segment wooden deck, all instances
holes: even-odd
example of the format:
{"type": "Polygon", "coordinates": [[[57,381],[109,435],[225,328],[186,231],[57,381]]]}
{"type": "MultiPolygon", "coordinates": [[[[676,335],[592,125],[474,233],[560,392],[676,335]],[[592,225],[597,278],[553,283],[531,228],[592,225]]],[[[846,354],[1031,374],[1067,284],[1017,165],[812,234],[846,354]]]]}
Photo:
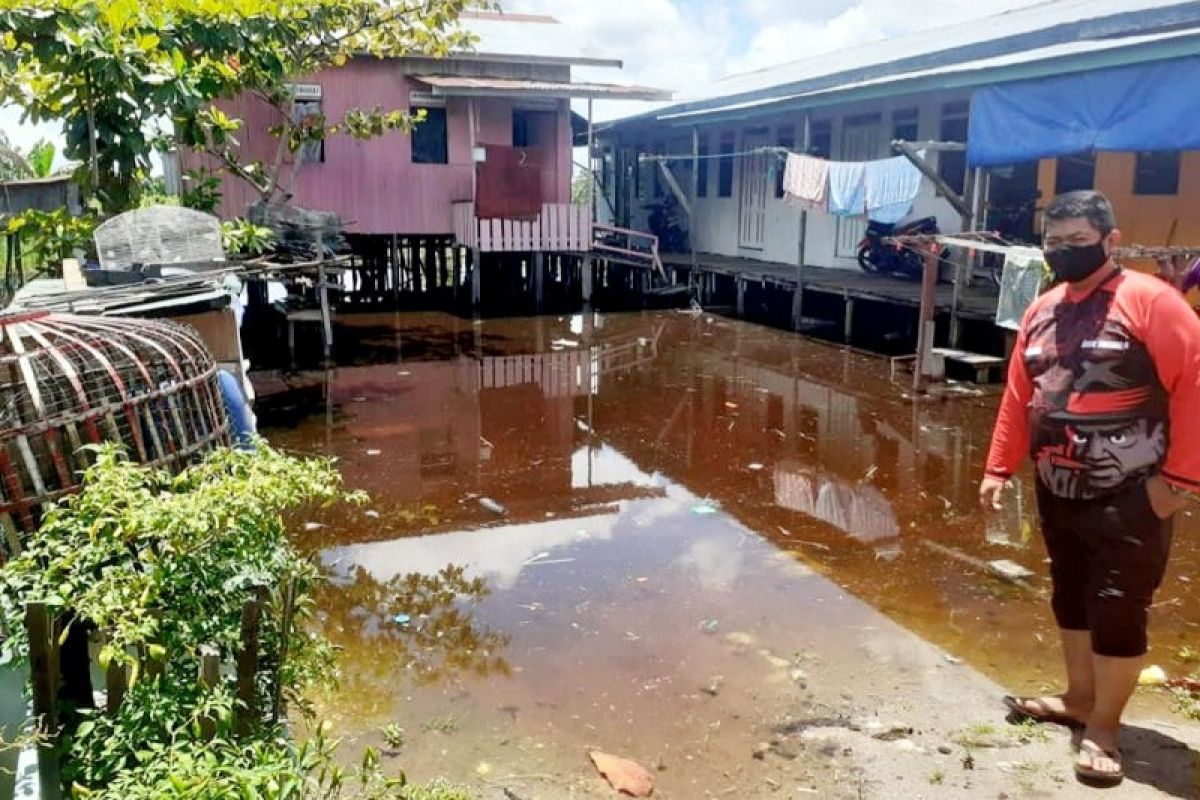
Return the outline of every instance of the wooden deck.
{"type": "MultiPolygon", "coordinates": [[[[865,273],[860,270],[845,270],[806,266],[803,270],[804,293],[815,292],[881,302],[920,307],[921,281],[865,273]]],[[[699,271],[755,282],[773,284],[786,291],[794,291],[798,282],[797,267],[793,265],[701,253],[695,255],[699,271]]],[[[975,286],[964,290],[960,296],[959,315],[961,319],[994,320],[998,298],[995,288],[975,286]]],[[[936,287],[936,313],[950,313],[953,299],[953,285],[944,282],[936,287]]],[[[691,254],[661,254],[662,263],[669,269],[692,269],[691,254]]]]}

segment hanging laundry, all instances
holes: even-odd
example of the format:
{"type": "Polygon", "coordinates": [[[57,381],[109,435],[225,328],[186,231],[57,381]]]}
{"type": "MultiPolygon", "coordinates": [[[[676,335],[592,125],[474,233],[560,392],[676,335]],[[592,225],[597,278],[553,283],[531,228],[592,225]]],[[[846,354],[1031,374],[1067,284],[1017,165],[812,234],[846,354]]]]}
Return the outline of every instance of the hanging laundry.
{"type": "Polygon", "coordinates": [[[867,215],[873,221],[889,224],[898,223],[909,214],[920,189],[922,174],[904,155],[892,158],[867,162],[865,173],[867,215]]]}
{"type": "Polygon", "coordinates": [[[815,211],[826,211],[828,201],[829,161],[805,155],[789,153],[786,160],[783,182],[785,201],[804,210],[815,211]]]}
{"type": "Polygon", "coordinates": [[[866,208],[865,162],[829,162],[828,209],[829,213],[844,216],[864,215],[866,208]]]}
{"type": "Polygon", "coordinates": [[[1045,279],[1044,255],[1040,249],[1031,247],[1012,247],[1007,250],[1002,275],[995,324],[1011,330],[1019,330],[1025,312],[1039,294],[1045,279]]]}

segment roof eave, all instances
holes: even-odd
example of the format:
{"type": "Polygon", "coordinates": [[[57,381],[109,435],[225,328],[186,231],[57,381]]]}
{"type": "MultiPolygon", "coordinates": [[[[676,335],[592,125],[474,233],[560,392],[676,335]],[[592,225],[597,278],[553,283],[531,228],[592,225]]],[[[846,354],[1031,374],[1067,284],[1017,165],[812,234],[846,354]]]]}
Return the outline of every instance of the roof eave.
{"type": "Polygon", "coordinates": [[[652,118],[641,115],[612,123],[611,128],[628,123],[652,121],[678,126],[720,123],[751,118],[776,115],[784,111],[812,109],[891,96],[913,94],[924,91],[974,88],[985,85],[1037,78],[1109,67],[1127,66],[1150,61],[1197,55],[1200,38],[1189,37],[1165,42],[1156,42],[1119,49],[1063,55],[1026,63],[970,69],[935,75],[928,75],[845,89],[833,88],[783,97],[756,107],[723,111],[719,109],[662,114],[652,118]]]}
{"type": "Polygon", "coordinates": [[[624,67],[622,60],[597,57],[574,56],[566,57],[528,55],[522,54],[473,52],[456,52],[446,57],[450,60],[475,61],[486,61],[508,63],[536,65],[560,65],[614,68],[619,69],[624,67]]]}

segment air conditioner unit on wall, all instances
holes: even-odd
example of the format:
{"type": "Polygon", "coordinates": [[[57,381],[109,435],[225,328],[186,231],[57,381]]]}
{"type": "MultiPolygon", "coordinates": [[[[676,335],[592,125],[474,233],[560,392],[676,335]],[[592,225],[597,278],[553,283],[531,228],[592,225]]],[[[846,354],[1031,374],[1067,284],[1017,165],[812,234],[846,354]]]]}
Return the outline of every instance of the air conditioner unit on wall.
{"type": "Polygon", "coordinates": [[[290,84],[288,87],[294,99],[299,100],[318,100],[322,99],[322,87],[317,84],[290,84]]]}

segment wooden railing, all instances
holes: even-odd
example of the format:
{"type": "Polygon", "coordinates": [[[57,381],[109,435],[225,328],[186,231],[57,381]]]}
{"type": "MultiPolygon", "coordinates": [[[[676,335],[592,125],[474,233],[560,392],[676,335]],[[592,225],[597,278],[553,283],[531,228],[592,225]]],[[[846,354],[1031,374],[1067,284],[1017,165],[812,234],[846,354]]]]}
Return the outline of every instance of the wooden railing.
{"type": "Polygon", "coordinates": [[[652,268],[661,275],[665,275],[659,252],[659,241],[657,236],[640,231],[599,224],[594,224],[594,239],[592,246],[592,251],[611,260],[652,268]]]}
{"type": "Polygon", "coordinates": [[[592,248],[592,226],[589,209],[586,205],[564,204],[543,204],[541,213],[534,220],[476,219],[474,202],[462,202],[453,204],[454,235],[459,244],[486,252],[587,252],[592,248]]]}

